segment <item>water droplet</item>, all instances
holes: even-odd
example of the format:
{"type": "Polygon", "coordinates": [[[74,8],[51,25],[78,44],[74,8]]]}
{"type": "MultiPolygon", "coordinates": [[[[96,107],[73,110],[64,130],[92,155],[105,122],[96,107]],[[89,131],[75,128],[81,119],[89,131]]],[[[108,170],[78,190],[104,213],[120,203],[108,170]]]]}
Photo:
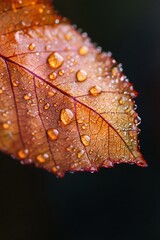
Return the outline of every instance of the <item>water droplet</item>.
{"type": "Polygon", "coordinates": [[[78,71],[76,75],[78,81],[81,82],[85,81],[87,78],[87,74],[88,76],[87,72],[82,69],[78,71]]]}
{"type": "Polygon", "coordinates": [[[50,108],[50,104],[48,103],[47,102],[44,106],[44,109],[47,110],[50,108]]]}
{"type": "Polygon", "coordinates": [[[80,159],[83,155],[85,152],[84,150],[80,150],[77,154],[78,159],[80,159]]]}
{"type": "Polygon", "coordinates": [[[9,129],[10,125],[11,124],[5,123],[2,124],[2,125],[4,129],[9,129]]]}
{"type": "Polygon", "coordinates": [[[57,73],[53,72],[49,74],[50,81],[51,80],[55,80],[57,76],[57,73]]]}
{"type": "Polygon", "coordinates": [[[25,94],[24,97],[25,100],[30,100],[31,98],[31,94],[29,93],[30,94],[25,94]]]}
{"type": "Polygon", "coordinates": [[[43,13],[44,11],[44,9],[42,7],[38,9],[39,13],[43,13]]]}
{"type": "Polygon", "coordinates": [[[58,140],[59,132],[57,129],[48,129],[47,132],[47,134],[52,141],[56,140],[57,138],[58,140]]]}
{"type": "Polygon", "coordinates": [[[35,43],[31,43],[29,46],[29,50],[33,51],[33,49],[34,51],[36,47],[35,43]]]}
{"type": "Polygon", "coordinates": [[[52,89],[54,90],[49,90],[47,94],[49,96],[47,97],[52,97],[56,94],[56,90],[52,89]]]}
{"type": "Polygon", "coordinates": [[[82,135],[81,138],[81,140],[84,146],[86,146],[86,147],[90,145],[90,141],[91,141],[90,137],[87,135],[82,135]]]}
{"type": "Polygon", "coordinates": [[[88,47],[87,46],[83,46],[79,48],[78,53],[83,56],[85,56],[88,52],[88,47]]]}
{"type": "Polygon", "coordinates": [[[115,77],[117,77],[118,73],[118,68],[116,67],[115,66],[112,70],[112,75],[115,77]]]}
{"type": "Polygon", "coordinates": [[[124,104],[124,99],[122,98],[119,99],[119,104],[122,105],[124,104]]]}
{"type": "Polygon", "coordinates": [[[62,68],[59,72],[58,72],[60,76],[63,76],[65,72],[62,68]]]}
{"type": "Polygon", "coordinates": [[[29,150],[27,149],[22,149],[18,151],[18,156],[20,159],[24,159],[28,156],[29,152],[29,150]]]}
{"type": "Polygon", "coordinates": [[[73,118],[73,114],[71,110],[67,109],[62,109],[60,116],[61,121],[66,125],[70,124],[73,118]]]}
{"type": "Polygon", "coordinates": [[[70,32],[69,32],[65,34],[64,37],[66,41],[70,41],[72,37],[72,33],[70,32]]]}
{"type": "Polygon", "coordinates": [[[68,152],[71,152],[73,149],[74,148],[73,145],[68,146],[66,149],[68,152]]]}
{"type": "Polygon", "coordinates": [[[49,159],[49,155],[46,153],[42,153],[44,154],[39,154],[36,158],[36,160],[40,163],[44,163],[49,159]]]}
{"type": "Polygon", "coordinates": [[[137,127],[138,126],[141,124],[141,118],[139,116],[135,119],[135,123],[137,127]]]}
{"type": "Polygon", "coordinates": [[[52,172],[55,173],[57,173],[58,169],[56,166],[52,168],[52,172]]]}
{"type": "Polygon", "coordinates": [[[12,82],[13,86],[16,87],[17,87],[19,83],[20,82],[16,80],[12,82]]]}
{"type": "Polygon", "coordinates": [[[54,69],[61,67],[64,62],[64,60],[62,56],[56,52],[54,53],[52,53],[48,58],[48,62],[51,68],[56,68],[54,69]]]}
{"type": "Polygon", "coordinates": [[[97,86],[94,86],[89,90],[92,95],[95,96],[99,95],[102,91],[101,87],[100,87],[96,85],[97,86]]]}

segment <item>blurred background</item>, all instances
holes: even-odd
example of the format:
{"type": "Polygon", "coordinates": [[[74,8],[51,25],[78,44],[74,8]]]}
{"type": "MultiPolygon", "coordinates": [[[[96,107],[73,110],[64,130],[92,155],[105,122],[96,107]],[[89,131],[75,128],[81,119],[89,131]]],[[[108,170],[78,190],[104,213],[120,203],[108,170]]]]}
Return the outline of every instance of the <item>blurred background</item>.
{"type": "Polygon", "coordinates": [[[61,14],[71,19],[73,23],[88,33],[92,40],[102,47],[104,51],[111,51],[115,59],[123,64],[124,71],[130,81],[134,83],[135,89],[139,92],[139,96],[136,100],[138,107],[138,112],[142,119],[141,130],[139,137],[142,152],[150,167],[144,169],[133,166],[125,165],[117,166],[113,169],[103,169],[94,174],[84,173],[66,174],[65,179],[58,179],[53,175],[42,170],[23,166],[4,154],[0,154],[0,240],[112,240],[156,240],[160,239],[160,159],[159,155],[160,143],[160,126],[160,100],[160,81],[159,77],[160,67],[160,26],[160,1],[156,0],[136,0],[132,1],[124,0],[121,1],[117,0],[112,1],[104,0],[54,0],[54,4],[61,14]]]}

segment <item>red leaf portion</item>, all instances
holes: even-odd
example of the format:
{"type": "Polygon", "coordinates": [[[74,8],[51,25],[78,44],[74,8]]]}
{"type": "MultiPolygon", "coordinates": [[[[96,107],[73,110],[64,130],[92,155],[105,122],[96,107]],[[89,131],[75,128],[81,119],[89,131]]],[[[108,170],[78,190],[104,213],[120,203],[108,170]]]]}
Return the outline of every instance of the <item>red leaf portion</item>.
{"type": "Polygon", "coordinates": [[[134,163],[140,166],[147,166],[139,151],[137,138],[139,118],[134,110],[134,103],[132,99],[137,95],[132,86],[122,72],[122,67],[112,58],[110,53],[101,53],[90,41],[85,34],[81,34],[63,18],[58,16],[47,1],[13,1],[6,3],[6,1],[0,1],[0,71],[0,150],[10,154],[25,163],[33,163],[38,167],[42,167],[62,177],[66,171],[95,171],[100,167],[111,167],[116,163],[134,163]]]}

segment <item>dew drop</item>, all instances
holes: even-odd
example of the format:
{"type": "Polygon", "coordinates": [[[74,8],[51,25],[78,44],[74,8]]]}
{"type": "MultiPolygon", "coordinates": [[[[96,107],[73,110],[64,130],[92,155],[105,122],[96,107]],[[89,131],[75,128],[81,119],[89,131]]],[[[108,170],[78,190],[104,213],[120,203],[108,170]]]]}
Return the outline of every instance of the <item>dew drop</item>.
{"type": "Polygon", "coordinates": [[[119,104],[122,105],[124,104],[124,102],[123,98],[120,98],[119,100],[119,104]]]}
{"type": "Polygon", "coordinates": [[[25,100],[30,100],[31,98],[31,94],[29,93],[30,94],[25,94],[24,97],[25,100]]]}
{"type": "Polygon", "coordinates": [[[29,46],[29,50],[33,51],[33,49],[34,51],[36,47],[35,43],[31,43],[29,46]]]}
{"type": "Polygon", "coordinates": [[[78,159],[79,159],[84,155],[85,151],[84,150],[80,150],[77,154],[78,159]]]}
{"type": "Polygon", "coordinates": [[[10,125],[11,124],[6,123],[2,123],[4,124],[2,125],[4,129],[7,129],[5,130],[9,129],[10,125]]]}
{"type": "Polygon", "coordinates": [[[50,81],[51,80],[55,80],[57,76],[57,73],[53,72],[49,74],[50,81]]]}
{"type": "Polygon", "coordinates": [[[64,62],[64,60],[62,56],[56,52],[54,53],[52,53],[48,58],[48,60],[47,60],[51,68],[55,68],[56,69],[60,67],[64,62]]]}
{"type": "Polygon", "coordinates": [[[42,153],[44,154],[39,154],[36,158],[36,160],[40,163],[44,163],[49,159],[49,155],[46,153],[42,153]]]}
{"type": "Polygon", "coordinates": [[[56,129],[55,129],[51,128],[53,129],[48,129],[47,132],[47,134],[51,141],[52,140],[53,141],[58,139],[59,133],[60,132],[56,129]]]}
{"type": "Polygon", "coordinates": [[[42,14],[44,10],[43,8],[39,8],[38,10],[40,14],[41,13],[42,14]]]}
{"type": "Polygon", "coordinates": [[[47,102],[44,106],[44,110],[48,110],[50,108],[50,104],[48,103],[47,102]]]}
{"type": "Polygon", "coordinates": [[[112,75],[115,77],[117,77],[118,73],[118,68],[116,67],[115,66],[112,70],[112,75]]]}
{"type": "Polygon", "coordinates": [[[86,147],[90,145],[90,141],[91,141],[90,137],[87,135],[82,135],[81,138],[81,140],[84,146],[86,146],[86,147]]]}
{"type": "Polygon", "coordinates": [[[66,150],[67,152],[71,152],[73,149],[74,148],[73,145],[71,145],[67,147],[66,150]]]}
{"type": "Polygon", "coordinates": [[[59,72],[58,72],[60,76],[63,76],[65,72],[62,68],[59,72]]]}
{"type": "Polygon", "coordinates": [[[85,81],[87,78],[87,74],[88,76],[87,72],[82,69],[78,71],[76,75],[78,81],[81,82],[85,81]]]}
{"type": "Polygon", "coordinates": [[[69,32],[65,34],[64,37],[66,41],[70,41],[72,38],[72,34],[73,33],[69,32]]]}
{"type": "Polygon", "coordinates": [[[67,109],[62,109],[61,111],[60,118],[62,122],[66,125],[70,124],[73,118],[73,114],[71,110],[67,109]]]}
{"type": "Polygon", "coordinates": [[[16,80],[12,82],[13,86],[16,87],[17,87],[19,83],[20,82],[16,80]]]}
{"type": "Polygon", "coordinates": [[[29,150],[27,149],[22,149],[18,151],[18,156],[20,159],[24,159],[28,156],[29,152],[29,150]]]}
{"type": "Polygon", "coordinates": [[[93,86],[89,91],[91,95],[92,94],[94,96],[95,96],[99,95],[102,91],[101,87],[100,87],[96,85],[97,86],[93,86]]]}
{"type": "Polygon", "coordinates": [[[135,119],[135,123],[137,127],[138,126],[141,124],[141,118],[139,116],[135,119]]]}
{"type": "Polygon", "coordinates": [[[49,90],[47,94],[49,96],[47,97],[52,97],[56,94],[56,90],[49,90]]]}
{"type": "Polygon", "coordinates": [[[83,56],[87,55],[88,51],[88,47],[87,46],[83,46],[79,48],[78,53],[83,56]]]}

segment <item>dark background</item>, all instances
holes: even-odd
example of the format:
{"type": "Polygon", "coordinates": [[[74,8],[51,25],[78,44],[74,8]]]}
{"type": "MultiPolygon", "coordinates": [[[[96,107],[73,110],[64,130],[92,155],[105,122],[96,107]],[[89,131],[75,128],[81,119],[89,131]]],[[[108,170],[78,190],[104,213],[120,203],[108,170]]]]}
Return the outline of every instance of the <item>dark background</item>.
{"type": "Polygon", "coordinates": [[[55,0],[54,3],[61,13],[69,18],[81,28],[88,33],[91,38],[101,46],[106,51],[110,50],[116,60],[123,63],[124,71],[140,94],[136,101],[138,105],[138,112],[142,119],[140,139],[141,150],[150,167],[144,169],[134,166],[125,165],[117,166],[113,169],[103,169],[94,174],[84,173],[66,174],[65,179],[58,179],[53,175],[42,170],[23,166],[9,157],[0,153],[0,240],[98,240],[160,240],[160,160],[159,156],[160,140],[160,133],[159,128],[160,116],[159,112],[160,104],[159,100],[160,84],[159,74],[160,72],[159,60],[160,52],[160,1],[152,0],[136,0],[132,1],[124,0],[98,0],[55,0]]]}

